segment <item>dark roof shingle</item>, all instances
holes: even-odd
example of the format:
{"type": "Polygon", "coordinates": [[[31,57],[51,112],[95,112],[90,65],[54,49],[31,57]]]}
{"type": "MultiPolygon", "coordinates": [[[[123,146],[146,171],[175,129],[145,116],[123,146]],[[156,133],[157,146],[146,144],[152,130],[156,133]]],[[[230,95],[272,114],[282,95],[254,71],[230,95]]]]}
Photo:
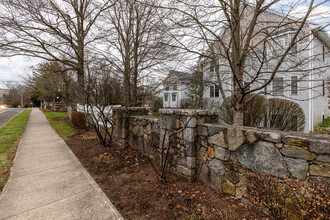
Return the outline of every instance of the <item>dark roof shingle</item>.
{"type": "Polygon", "coordinates": [[[176,75],[181,82],[188,83],[190,79],[192,76],[192,74],[178,71],[172,70],[171,69],[170,74],[172,73],[176,75]]]}

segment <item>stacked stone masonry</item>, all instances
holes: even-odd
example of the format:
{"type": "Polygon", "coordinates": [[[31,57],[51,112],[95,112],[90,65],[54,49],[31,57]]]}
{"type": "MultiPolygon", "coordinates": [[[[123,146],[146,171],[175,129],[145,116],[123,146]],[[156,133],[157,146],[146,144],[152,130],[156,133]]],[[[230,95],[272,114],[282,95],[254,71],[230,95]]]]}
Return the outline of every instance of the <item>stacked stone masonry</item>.
{"type": "Polygon", "coordinates": [[[170,170],[174,173],[178,174],[191,181],[197,179],[217,190],[236,197],[240,198],[245,194],[246,180],[245,175],[246,171],[251,171],[269,175],[275,175],[280,177],[295,178],[304,180],[313,177],[330,178],[330,137],[326,135],[312,135],[300,133],[289,133],[273,130],[266,130],[244,127],[225,126],[217,124],[218,118],[215,112],[203,110],[161,109],[159,117],[149,115],[147,110],[143,108],[131,108],[127,109],[119,108],[114,110],[114,117],[116,121],[114,136],[116,141],[123,145],[128,145],[157,160],[161,160],[161,147],[169,147],[170,151],[170,170]]]}

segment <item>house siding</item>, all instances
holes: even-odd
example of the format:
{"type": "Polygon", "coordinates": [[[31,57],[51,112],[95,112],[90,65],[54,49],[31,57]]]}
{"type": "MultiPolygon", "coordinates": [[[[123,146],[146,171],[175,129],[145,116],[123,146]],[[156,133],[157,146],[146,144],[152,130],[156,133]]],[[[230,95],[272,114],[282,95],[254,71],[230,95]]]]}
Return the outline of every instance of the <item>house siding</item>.
{"type": "MultiPolygon", "coordinates": [[[[313,58],[298,68],[305,70],[304,71],[290,72],[283,72],[279,71],[275,77],[283,77],[284,81],[284,91],[283,95],[274,95],[273,90],[273,82],[267,86],[267,98],[277,97],[293,101],[300,105],[305,115],[306,124],[305,125],[305,132],[309,132],[314,130],[317,125],[321,122],[323,118],[330,116],[330,112],[328,105],[327,91],[325,88],[323,96],[323,81],[326,81],[330,76],[330,68],[316,70],[323,66],[329,66],[330,62],[329,53],[329,48],[325,47],[325,61],[323,61],[323,45],[317,38],[313,38],[311,44],[305,39],[298,43],[298,51],[301,50],[303,51],[298,52],[296,57],[288,56],[281,65],[290,65],[293,59],[298,59],[302,60],[311,57],[313,58]],[[291,94],[291,76],[298,76],[298,94],[291,94]],[[305,47],[308,49],[303,50],[305,47]]],[[[210,108],[210,106],[220,105],[222,102],[222,98],[210,97],[210,85],[216,84],[217,80],[214,72],[210,72],[209,66],[207,65],[204,70],[204,79],[206,83],[206,87],[203,98],[210,102],[203,107],[210,108]]],[[[225,94],[228,98],[229,97],[233,88],[228,78],[224,86],[225,94]]],[[[228,67],[220,61],[220,74],[228,72],[228,67]]],[[[289,34],[284,34],[280,37],[286,41],[285,45],[288,46],[289,34]]],[[[249,82],[249,78],[245,78],[244,81],[249,82]]],[[[251,85],[251,88],[255,87],[256,83],[251,85]]],[[[306,34],[306,29],[303,30],[306,34]]],[[[262,93],[265,91],[258,91],[262,93]]]]}

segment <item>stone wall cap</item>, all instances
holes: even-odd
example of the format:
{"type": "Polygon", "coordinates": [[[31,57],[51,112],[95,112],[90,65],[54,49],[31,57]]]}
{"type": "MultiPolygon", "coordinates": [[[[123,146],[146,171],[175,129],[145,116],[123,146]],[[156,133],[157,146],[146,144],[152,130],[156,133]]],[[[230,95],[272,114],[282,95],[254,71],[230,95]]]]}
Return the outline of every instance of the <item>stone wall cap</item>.
{"type": "Polygon", "coordinates": [[[144,120],[144,119],[147,120],[154,122],[158,122],[159,118],[159,116],[147,115],[140,115],[136,116],[131,116],[131,118],[134,118],[144,120]]]}
{"type": "Polygon", "coordinates": [[[201,109],[161,109],[159,110],[160,114],[171,114],[180,115],[191,116],[196,115],[196,116],[213,115],[217,115],[217,113],[216,111],[201,109]]]}
{"type": "Polygon", "coordinates": [[[121,110],[136,111],[149,111],[150,109],[151,108],[143,107],[126,107],[128,108],[124,107],[119,107],[120,106],[116,107],[112,107],[114,111],[115,110],[121,110]]]}

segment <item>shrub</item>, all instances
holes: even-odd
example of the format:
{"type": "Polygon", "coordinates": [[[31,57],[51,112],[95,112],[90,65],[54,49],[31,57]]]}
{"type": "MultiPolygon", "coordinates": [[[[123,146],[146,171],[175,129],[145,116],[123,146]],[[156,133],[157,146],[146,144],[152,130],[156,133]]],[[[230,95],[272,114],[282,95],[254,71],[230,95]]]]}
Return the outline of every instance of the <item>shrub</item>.
{"type": "Polygon", "coordinates": [[[219,108],[220,104],[218,100],[211,98],[203,98],[203,100],[201,100],[202,104],[202,107],[206,109],[210,109],[214,110],[219,108]]]}
{"type": "MultiPolygon", "coordinates": [[[[263,127],[276,128],[281,130],[292,131],[303,131],[305,124],[305,117],[303,111],[300,106],[296,103],[292,101],[283,99],[275,98],[267,99],[263,96],[254,94],[245,96],[244,103],[244,126],[255,127],[263,127]]],[[[224,102],[219,109],[220,113],[219,114],[220,120],[228,124],[232,124],[233,113],[230,107],[224,102]]]]}
{"type": "Polygon", "coordinates": [[[324,121],[319,124],[320,127],[330,127],[330,117],[327,117],[324,121]]]}
{"type": "Polygon", "coordinates": [[[160,99],[155,99],[153,105],[152,111],[155,112],[159,112],[159,109],[163,108],[163,103],[162,99],[158,98],[160,99]]]}
{"type": "MultiPolygon", "coordinates": [[[[244,114],[244,126],[257,127],[264,123],[264,121],[266,113],[266,106],[267,99],[263,96],[254,94],[252,95],[247,95],[245,99],[244,106],[245,111],[244,114]]],[[[228,124],[232,124],[233,113],[230,107],[224,102],[219,109],[220,113],[220,120],[228,124]]]]}
{"type": "Polygon", "coordinates": [[[272,98],[268,100],[267,113],[267,121],[266,126],[269,127],[277,128],[281,130],[302,131],[303,131],[305,124],[305,118],[304,113],[300,106],[296,103],[292,101],[287,100],[278,98],[272,98]]]}
{"type": "Polygon", "coordinates": [[[77,129],[82,129],[86,130],[87,128],[86,122],[86,118],[85,113],[81,112],[72,112],[71,115],[71,121],[74,127],[79,128],[77,129]]]}
{"type": "Polygon", "coordinates": [[[248,173],[247,176],[248,181],[247,188],[247,195],[249,199],[257,208],[267,212],[272,219],[329,219],[330,215],[329,211],[330,203],[329,185],[325,179],[309,179],[308,181],[304,181],[295,179],[281,179],[276,177],[253,173],[248,173]]]}

